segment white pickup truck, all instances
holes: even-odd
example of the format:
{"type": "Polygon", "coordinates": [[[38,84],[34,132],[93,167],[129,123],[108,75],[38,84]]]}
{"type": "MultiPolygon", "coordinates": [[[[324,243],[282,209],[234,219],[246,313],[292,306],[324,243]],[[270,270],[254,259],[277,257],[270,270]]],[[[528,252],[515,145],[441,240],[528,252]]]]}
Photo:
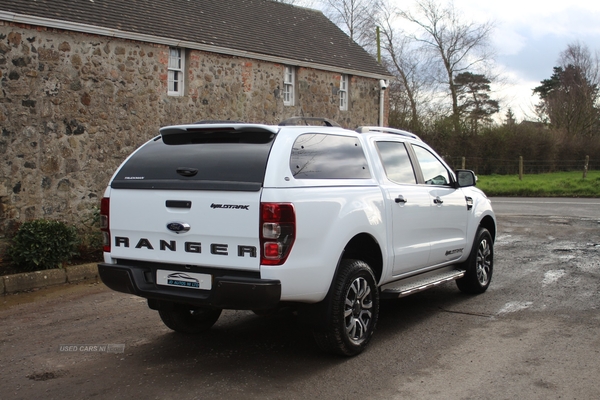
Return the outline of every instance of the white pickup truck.
{"type": "Polygon", "coordinates": [[[454,173],[438,155],[414,134],[389,128],[362,127],[354,131],[341,128],[324,119],[325,126],[296,125],[297,119],[277,126],[226,122],[190,124],[160,128],[160,135],[147,142],[127,158],[112,177],[101,203],[104,244],[104,262],[99,264],[100,278],[111,289],[144,297],[169,328],[183,333],[199,333],[212,327],[224,309],[246,309],[261,314],[283,307],[294,307],[301,321],[309,323],[317,343],[323,350],[349,356],[359,354],[371,340],[378,318],[380,298],[398,298],[454,279],[462,292],[476,294],[487,290],[493,273],[493,246],[497,225],[489,199],[477,187],[474,172],[460,169],[454,173]]]}

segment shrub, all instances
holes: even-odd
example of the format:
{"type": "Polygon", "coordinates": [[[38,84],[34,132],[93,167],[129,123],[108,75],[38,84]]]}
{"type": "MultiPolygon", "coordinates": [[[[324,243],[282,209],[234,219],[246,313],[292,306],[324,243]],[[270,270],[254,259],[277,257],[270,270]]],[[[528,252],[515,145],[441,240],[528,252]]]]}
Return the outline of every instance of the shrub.
{"type": "Polygon", "coordinates": [[[78,243],[77,234],[75,228],[68,226],[62,222],[39,219],[22,223],[12,240],[7,251],[11,264],[17,269],[21,271],[32,271],[56,268],[69,261],[72,256],[76,254],[75,250],[78,243]]]}
{"type": "Polygon", "coordinates": [[[78,248],[78,255],[74,261],[83,263],[99,261],[102,260],[103,252],[103,237],[100,228],[100,211],[99,207],[92,207],[88,216],[84,218],[78,228],[78,235],[79,239],[78,248]]]}

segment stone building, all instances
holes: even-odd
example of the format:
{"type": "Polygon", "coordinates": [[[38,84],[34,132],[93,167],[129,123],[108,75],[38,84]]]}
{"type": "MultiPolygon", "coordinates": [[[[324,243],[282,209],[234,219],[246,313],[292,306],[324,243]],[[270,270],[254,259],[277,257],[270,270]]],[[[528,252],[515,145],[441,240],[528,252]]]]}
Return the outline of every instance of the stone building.
{"type": "Polygon", "coordinates": [[[316,116],[330,118],[347,127],[386,124],[387,113],[380,122],[380,80],[391,79],[390,74],[332,23],[321,12],[265,0],[19,0],[0,0],[0,187],[0,236],[5,235],[19,222],[37,218],[56,219],[78,224],[90,216],[114,170],[136,148],[157,133],[160,126],[204,120],[235,120],[274,124],[292,116],[316,116]]]}

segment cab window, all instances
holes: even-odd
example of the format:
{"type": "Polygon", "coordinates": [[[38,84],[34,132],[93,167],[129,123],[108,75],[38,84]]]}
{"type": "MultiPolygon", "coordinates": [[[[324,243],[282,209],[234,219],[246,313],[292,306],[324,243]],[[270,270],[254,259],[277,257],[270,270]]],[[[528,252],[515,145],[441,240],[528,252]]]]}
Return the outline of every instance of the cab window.
{"type": "Polygon", "coordinates": [[[413,144],[413,148],[418,160],[424,178],[425,184],[432,185],[448,185],[452,182],[448,171],[442,163],[428,150],[422,147],[413,144]]]}

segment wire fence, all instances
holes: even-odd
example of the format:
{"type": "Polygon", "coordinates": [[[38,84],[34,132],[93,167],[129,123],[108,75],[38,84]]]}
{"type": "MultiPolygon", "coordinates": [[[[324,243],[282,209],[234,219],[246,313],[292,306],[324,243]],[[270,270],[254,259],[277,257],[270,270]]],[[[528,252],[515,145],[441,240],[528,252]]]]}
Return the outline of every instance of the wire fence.
{"type": "Polygon", "coordinates": [[[580,171],[583,173],[587,166],[587,171],[600,170],[600,159],[560,160],[530,160],[517,158],[513,159],[492,159],[476,157],[445,157],[446,162],[454,169],[468,169],[473,170],[476,174],[485,175],[497,174],[500,175],[508,175],[519,174],[522,167],[522,174],[536,174],[558,172],[580,171]]]}

